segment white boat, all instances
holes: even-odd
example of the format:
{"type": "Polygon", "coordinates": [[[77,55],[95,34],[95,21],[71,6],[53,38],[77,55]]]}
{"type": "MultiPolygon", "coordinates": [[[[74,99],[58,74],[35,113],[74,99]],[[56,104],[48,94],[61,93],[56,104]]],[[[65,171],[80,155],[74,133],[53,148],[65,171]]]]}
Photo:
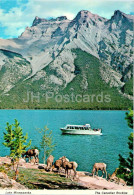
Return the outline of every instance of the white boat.
{"type": "Polygon", "coordinates": [[[87,135],[102,135],[102,129],[91,129],[91,128],[90,124],[80,125],[68,125],[70,124],[67,125],[63,128],[59,129],[61,130],[63,134],[75,134],[84,135],[82,134],[87,135]]]}

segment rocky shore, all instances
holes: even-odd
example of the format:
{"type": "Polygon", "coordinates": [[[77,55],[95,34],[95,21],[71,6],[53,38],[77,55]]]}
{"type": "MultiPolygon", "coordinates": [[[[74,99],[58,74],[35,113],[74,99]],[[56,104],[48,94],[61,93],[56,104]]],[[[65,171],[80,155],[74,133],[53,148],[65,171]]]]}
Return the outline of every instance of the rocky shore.
{"type": "MultiPolygon", "coordinates": [[[[66,179],[64,174],[64,170],[60,175],[55,172],[46,172],[45,169],[45,165],[43,164],[39,164],[39,165],[31,163],[27,163],[22,159],[20,159],[19,164],[19,169],[21,180],[17,180],[17,181],[14,180],[12,175],[13,171],[13,167],[11,165],[10,170],[10,174],[8,174],[9,169],[8,168],[8,164],[10,167],[11,163],[11,162],[10,158],[6,157],[0,157],[0,167],[5,167],[5,171],[7,168],[7,170],[6,174],[4,171],[0,170],[0,190],[3,189],[16,189],[14,190],[20,189],[18,190],[29,189],[35,186],[35,189],[79,189],[100,190],[132,190],[133,188],[134,187],[118,184],[117,183],[108,181],[104,178],[95,176],[94,179],[89,172],[77,171],[77,177],[74,181],[71,179],[66,179]],[[25,180],[24,181],[24,176],[27,177],[27,182],[29,182],[29,186],[25,185],[27,184],[25,180]],[[33,175],[33,180],[30,181],[28,178],[28,172],[30,173],[30,177],[31,179],[33,175]],[[35,176],[35,181],[34,179],[35,176]]],[[[73,171],[71,174],[72,175],[73,171]]]]}

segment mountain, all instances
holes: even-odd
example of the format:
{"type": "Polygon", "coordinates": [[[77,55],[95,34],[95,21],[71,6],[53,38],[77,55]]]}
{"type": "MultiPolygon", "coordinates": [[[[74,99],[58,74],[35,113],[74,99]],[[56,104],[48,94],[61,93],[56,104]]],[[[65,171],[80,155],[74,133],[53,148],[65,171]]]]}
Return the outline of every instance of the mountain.
{"type": "Polygon", "coordinates": [[[108,108],[113,109],[125,109],[129,106],[131,106],[132,92],[132,85],[133,45],[133,26],[134,16],[126,14],[118,10],[114,12],[114,14],[109,20],[85,10],[81,10],[73,20],[68,20],[66,16],[62,16],[57,18],[48,19],[43,19],[36,16],[31,27],[27,27],[23,33],[18,38],[5,40],[0,39],[0,89],[1,97],[5,99],[3,105],[7,104],[10,108],[10,98],[15,101],[16,108],[22,107],[39,108],[74,108],[74,103],[71,102],[63,103],[54,102],[54,96],[51,101],[46,103],[42,96],[47,92],[53,92],[56,94],[70,94],[72,89],[74,94],[85,94],[98,96],[98,92],[109,93],[112,101],[108,104],[102,103],[95,101],[92,105],[81,103],[75,104],[76,108],[82,109],[97,108],[104,109],[108,108]],[[22,97],[26,95],[27,91],[31,91],[36,93],[40,92],[40,104],[36,102],[30,102],[26,104],[22,101],[22,97]]]}

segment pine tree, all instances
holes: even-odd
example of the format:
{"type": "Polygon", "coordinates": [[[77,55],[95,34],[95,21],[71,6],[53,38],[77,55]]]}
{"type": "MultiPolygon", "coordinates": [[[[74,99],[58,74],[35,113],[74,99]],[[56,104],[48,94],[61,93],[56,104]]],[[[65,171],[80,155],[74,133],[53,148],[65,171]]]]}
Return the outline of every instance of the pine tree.
{"type": "Polygon", "coordinates": [[[42,128],[40,131],[41,135],[42,133],[42,138],[40,144],[40,145],[43,150],[44,154],[43,159],[45,165],[45,161],[47,157],[51,154],[55,147],[56,146],[53,142],[52,130],[51,132],[47,127],[46,125],[43,130],[42,128]]]}
{"type": "Polygon", "coordinates": [[[14,150],[13,148],[12,153],[11,155],[15,157],[20,158],[23,152],[24,153],[26,151],[26,147],[27,148],[31,145],[31,141],[29,141],[29,143],[25,145],[24,142],[25,144],[28,138],[28,134],[27,133],[24,137],[23,134],[22,129],[19,125],[19,123],[15,118],[15,124],[13,124],[14,128],[14,138],[15,136],[14,143],[14,150]]]}
{"type": "Polygon", "coordinates": [[[12,125],[8,125],[10,124],[7,122],[7,126],[6,129],[7,133],[4,132],[4,137],[5,143],[3,143],[3,145],[10,148],[10,155],[12,153],[13,147],[14,134],[12,129],[12,125]]]}
{"type": "Polygon", "coordinates": [[[133,129],[133,110],[130,109],[128,114],[128,111],[126,114],[125,120],[126,119],[129,127],[133,129]]]}
{"type": "MultiPolygon", "coordinates": [[[[119,170],[117,172],[117,176],[123,179],[127,182],[128,185],[133,185],[133,134],[132,132],[128,138],[129,142],[128,140],[128,146],[130,150],[129,155],[130,156],[126,159],[119,154],[119,159],[120,163],[119,166],[119,170]]],[[[126,117],[125,119],[127,120],[128,124],[129,127],[132,128],[133,128],[133,112],[131,109],[129,113],[126,113],[126,117]]]]}
{"type": "Polygon", "coordinates": [[[10,126],[8,122],[7,125],[6,129],[7,133],[4,132],[4,141],[3,145],[11,149],[10,150],[10,155],[13,159],[13,163],[15,160],[17,163],[17,167],[15,172],[18,173],[18,166],[19,158],[21,157],[22,153],[23,153],[27,150],[25,149],[31,145],[31,139],[28,144],[24,144],[27,142],[28,135],[26,134],[24,137],[22,130],[23,129],[19,126],[19,122],[15,119],[15,123],[11,125],[10,126]]]}

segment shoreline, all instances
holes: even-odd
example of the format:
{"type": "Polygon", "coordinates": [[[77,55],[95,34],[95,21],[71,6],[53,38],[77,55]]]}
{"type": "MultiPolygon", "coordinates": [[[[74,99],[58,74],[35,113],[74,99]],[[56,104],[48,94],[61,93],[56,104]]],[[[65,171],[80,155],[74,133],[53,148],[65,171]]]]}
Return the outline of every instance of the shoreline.
{"type": "MultiPolygon", "coordinates": [[[[65,176],[64,169],[63,172],[59,174],[56,172],[46,172],[45,169],[45,165],[43,164],[39,164],[28,163],[24,162],[24,159],[20,159],[19,166],[19,174],[20,180],[17,180],[17,185],[16,185],[16,181],[13,180],[13,171],[9,170],[10,174],[8,172],[7,174],[0,172],[1,175],[3,174],[3,178],[1,176],[0,179],[2,179],[6,178],[6,180],[10,180],[11,183],[15,183],[15,186],[19,186],[21,185],[24,190],[24,188],[29,189],[27,185],[34,185],[32,186],[36,188],[35,189],[47,189],[55,190],[60,189],[60,190],[64,189],[68,190],[69,189],[73,189],[73,190],[77,189],[96,190],[133,190],[133,186],[130,186],[124,185],[120,183],[118,184],[114,182],[109,181],[104,178],[96,176],[94,177],[91,176],[91,173],[83,171],[77,171],[77,175],[75,180],[69,179],[68,180],[65,176]],[[25,181],[25,177],[30,178],[26,180],[25,181]],[[40,170],[39,168],[40,165],[40,170]],[[29,184],[26,183],[28,182],[29,184]]],[[[9,158],[5,157],[0,157],[0,164],[11,164],[11,160],[9,158]]],[[[72,170],[70,174],[71,178],[72,178],[74,174],[72,170]]],[[[16,189],[17,188],[13,188],[9,187],[12,189],[16,189]]],[[[32,190],[34,190],[34,189],[33,187],[32,190]]]]}

